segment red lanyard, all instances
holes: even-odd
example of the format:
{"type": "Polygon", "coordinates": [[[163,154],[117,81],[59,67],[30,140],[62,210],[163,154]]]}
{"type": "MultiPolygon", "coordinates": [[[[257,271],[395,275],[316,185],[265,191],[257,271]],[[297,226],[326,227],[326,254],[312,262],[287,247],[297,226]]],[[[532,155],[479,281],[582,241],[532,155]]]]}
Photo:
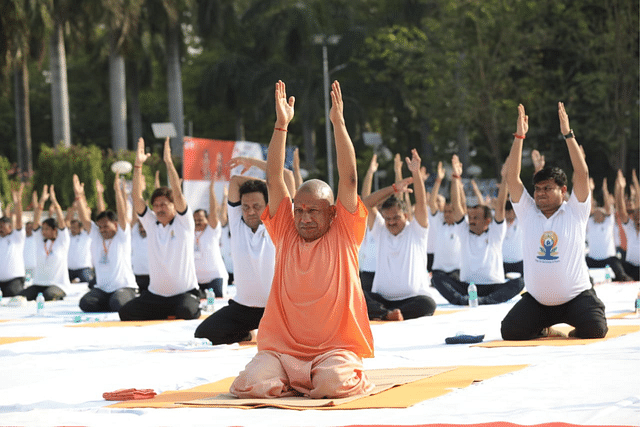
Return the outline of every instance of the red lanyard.
{"type": "Polygon", "coordinates": [[[54,243],[54,242],[52,239],[49,248],[47,248],[47,240],[45,240],[44,243],[44,249],[47,256],[49,256],[52,251],[52,247],[54,243]]]}
{"type": "Polygon", "coordinates": [[[107,257],[108,255],[109,250],[111,245],[113,241],[113,239],[109,239],[109,243],[108,247],[105,243],[105,239],[104,238],[102,242],[103,244],[104,256],[107,257]]]}
{"type": "Polygon", "coordinates": [[[196,247],[200,248],[199,247],[199,242],[200,238],[206,230],[206,228],[203,230],[198,234],[198,232],[195,233],[196,241],[196,247]]]}

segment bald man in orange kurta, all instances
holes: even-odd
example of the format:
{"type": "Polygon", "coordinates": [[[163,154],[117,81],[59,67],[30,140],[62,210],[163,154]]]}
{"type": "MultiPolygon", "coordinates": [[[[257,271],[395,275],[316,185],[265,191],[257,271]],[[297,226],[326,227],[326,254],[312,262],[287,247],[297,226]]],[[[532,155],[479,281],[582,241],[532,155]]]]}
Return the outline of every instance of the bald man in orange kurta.
{"type": "Polygon", "coordinates": [[[287,129],[293,114],[294,97],[287,99],[284,83],[278,82],[276,86],[276,127],[269,147],[267,163],[267,183],[269,190],[269,203],[261,217],[276,247],[276,264],[271,292],[259,327],[258,352],[232,384],[229,392],[241,398],[268,398],[303,395],[315,398],[337,398],[369,393],[374,387],[363,372],[362,358],[373,357],[373,340],[369,324],[366,305],[359,281],[358,266],[358,251],[365,232],[367,211],[357,194],[357,174],[354,149],[344,124],[342,98],[338,82],[333,83],[331,118],[334,128],[340,180],[338,186],[338,201],[334,205],[332,189],[324,182],[317,180],[306,181],[298,190],[292,204],[282,177],[287,129]]]}

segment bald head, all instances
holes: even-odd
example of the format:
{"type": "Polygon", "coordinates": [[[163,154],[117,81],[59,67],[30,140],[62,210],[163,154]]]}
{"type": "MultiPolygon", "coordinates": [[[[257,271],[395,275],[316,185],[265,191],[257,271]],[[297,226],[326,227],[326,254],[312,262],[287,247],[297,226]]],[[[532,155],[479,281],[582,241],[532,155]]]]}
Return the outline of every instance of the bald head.
{"type": "Polygon", "coordinates": [[[301,193],[311,195],[316,197],[316,198],[328,201],[330,205],[334,205],[334,196],[331,188],[328,184],[321,180],[317,179],[313,179],[306,181],[298,188],[297,193],[301,193]]]}

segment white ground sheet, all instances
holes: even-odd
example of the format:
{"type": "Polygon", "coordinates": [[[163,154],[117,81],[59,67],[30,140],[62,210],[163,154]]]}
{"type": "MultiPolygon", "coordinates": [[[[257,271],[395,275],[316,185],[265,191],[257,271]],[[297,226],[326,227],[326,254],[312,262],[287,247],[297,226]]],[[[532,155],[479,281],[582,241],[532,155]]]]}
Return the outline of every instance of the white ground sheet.
{"type": "MultiPolygon", "coordinates": [[[[404,409],[305,411],[274,409],[228,409],[206,408],[162,409],[106,409],[110,403],[102,399],[102,393],[122,388],[150,388],[158,392],[185,389],[236,375],[256,352],[256,347],[220,346],[210,351],[192,352],[151,352],[157,349],[183,348],[189,344],[199,320],[171,322],[141,327],[77,328],[67,327],[77,315],[90,316],[80,312],[77,301],[88,290],[84,284],[75,284],[73,293],[63,301],[46,303],[44,316],[37,318],[35,301],[23,307],[9,307],[5,297],[0,308],[0,328],[0,337],[21,336],[43,336],[41,340],[0,345],[0,425],[23,425],[156,426],[160,425],[329,426],[359,424],[475,423],[501,421],[528,424],[563,422],[578,424],[640,425],[640,332],[592,344],[576,346],[513,348],[481,348],[468,345],[446,345],[444,339],[459,332],[486,335],[485,341],[500,339],[500,321],[519,297],[507,303],[408,321],[373,325],[376,358],[365,360],[365,368],[426,367],[461,365],[502,365],[529,364],[525,369],[490,379],[404,409]]],[[[640,283],[614,284],[596,285],[596,291],[606,305],[608,316],[631,311],[640,283]]],[[[449,304],[432,289],[439,311],[462,309],[449,304]]],[[[640,318],[608,320],[610,325],[640,325],[640,318]]],[[[117,320],[117,313],[92,315],[102,320],[117,320]]]]}

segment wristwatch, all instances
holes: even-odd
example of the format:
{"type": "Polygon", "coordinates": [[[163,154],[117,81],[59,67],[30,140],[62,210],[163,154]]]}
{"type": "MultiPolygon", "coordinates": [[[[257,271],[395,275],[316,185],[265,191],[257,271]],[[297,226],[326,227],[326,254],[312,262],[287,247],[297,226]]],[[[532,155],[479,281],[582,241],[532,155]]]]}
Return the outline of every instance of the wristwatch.
{"type": "Polygon", "coordinates": [[[575,140],[575,135],[572,129],[571,129],[569,133],[565,135],[563,135],[564,139],[574,138],[575,140]]]}

